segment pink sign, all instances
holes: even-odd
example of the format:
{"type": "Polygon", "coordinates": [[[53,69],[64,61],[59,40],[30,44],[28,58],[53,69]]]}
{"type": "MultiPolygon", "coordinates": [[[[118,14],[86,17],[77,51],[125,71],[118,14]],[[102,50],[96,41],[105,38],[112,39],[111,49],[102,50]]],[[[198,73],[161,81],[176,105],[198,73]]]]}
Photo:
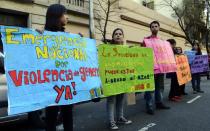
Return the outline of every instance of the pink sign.
{"type": "Polygon", "coordinates": [[[155,74],[163,73],[176,72],[177,68],[176,69],[176,64],[174,54],[170,45],[169,42],[161,40],[162,39],[156,38],[151,38],[147,39],[148,38],[144,39],[144,42],[147,48],[148,47],[153,48],[154,54],[154,70],[155,74]]]}

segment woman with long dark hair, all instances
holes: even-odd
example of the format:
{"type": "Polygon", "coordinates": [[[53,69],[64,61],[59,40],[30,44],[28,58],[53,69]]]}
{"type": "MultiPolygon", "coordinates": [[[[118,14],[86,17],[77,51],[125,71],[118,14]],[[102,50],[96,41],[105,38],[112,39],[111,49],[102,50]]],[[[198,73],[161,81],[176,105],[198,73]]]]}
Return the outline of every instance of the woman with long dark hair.
{"type": "MultiPolygon", "coordinates": [[[[119,129],[117,125],[115,124],[130,124],[133,122],[129,120],[127,120],[124,116],[123,108],[124,98],[124,94],[118,94],[120,95],[111,96],[107,98],[107,109],[109,124],[110,129],[115,130],[119,129]],[[117,120],[115,123],[114,115],[115,117],[114,112],[116,108],[117,120]]],[[[122,45],[123,43],[124,37],[124,33],[122,29],[120,28],[118,28],[114,30],[112,36],[112,40],[111,44],[118,45],[122,45]]]]}
{"type": "MultiPolygon", "coordinates": [[[[61,106],[55,106],[47,107],[46,110],[46,131],[56,131],[56,126],[58,114],[59,110],[61,112],[63,120],[63,123],[64,131],[73,131],[73,117],[72,110],[73,106],[71,105],[65,105],[61,106]]],[[[68,21],[66,13],[68,13],[67,12],[66,8],[62,5],[56,4],[52,4],[54,5],[49,6],[46,14],[46,19],[45,30],[49,31],[58,32],[64,32],[65,30],[64,26],[66,25],[68,21]]]]}
{"type": "MultiPolygon", "coordinates": [[[[192,83],[193,93],[196,94],[197,92],[199,93],[203,93],[205,92],[201,90],[200,86],[201,76],[200,78],[200,73],[194,73],[196,74],[192,74],[192,83]]],[[[191,50],[196,51],[196,55],[202,55],[201,49],[198,43],[196,43],[193,47],[193,49],[191,50]]]]}
{"type": "MultiPolygon", "coordinates": [[[[177,102],[181,100],[181,96],[183,95],[187,95],[187,93],[185,91],[185,84],[181,85],[179,85],[177,76],[176,72],[172,72],[174,73],[167,73],[166,77],[169,78],[171,78],[171,87],[169,92],[169,96],[168,96],[170,101],[172,101],[177,102]]],[[[168,39],[167,41],[169,42],[175,55],[179,55],[182,54],[182,50],[178,49],[176,46],[176,41],[173,39],[168,39]]]]}
{"type": "MultiPolygon", "coordinates": [[[[176,72],[172,72],[174,73],[167,73],[166,77],[169,78],[171,78],[171,83],[170,87],[171,87],[169,92],[169,96],[168,97],[170,101],[174,101],[176,102],[180,101],[180,97],[178,96],[180,96],[179,91],[178,91],[180,87],[179,86],[178,80],[177,77],[176,72]]],[[[176,48],[176,41],[173,39],[168,39],[167,41],[169,42],[175,55],[179,53],[176,52],[175,46],[176,48]]]]}

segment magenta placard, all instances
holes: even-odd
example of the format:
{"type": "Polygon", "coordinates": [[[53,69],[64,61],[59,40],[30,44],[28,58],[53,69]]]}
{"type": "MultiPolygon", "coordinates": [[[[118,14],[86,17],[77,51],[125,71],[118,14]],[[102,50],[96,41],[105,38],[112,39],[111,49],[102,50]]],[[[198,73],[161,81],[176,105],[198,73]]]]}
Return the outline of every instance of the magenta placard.
{"type": "Polygon", "coordinates": [[[169,42],[162,40],[158,38],[150,38],[148,39],[144,39],[144,42],[147,48],[148,47],[153,48],[154,54],[154,70],[155,74],[163,73],[176,72],[177,69],[175,59],[174,54],[170,45],[169,42]]]}

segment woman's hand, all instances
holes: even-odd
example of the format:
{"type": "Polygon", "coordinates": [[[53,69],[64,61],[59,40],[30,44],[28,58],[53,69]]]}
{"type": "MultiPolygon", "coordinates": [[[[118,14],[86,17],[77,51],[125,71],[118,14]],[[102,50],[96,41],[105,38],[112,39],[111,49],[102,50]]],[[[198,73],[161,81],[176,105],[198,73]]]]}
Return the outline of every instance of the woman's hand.
{"type": "Polygon", "coordinates": [[[83,34],[79,32],[78,35],[80,35],[80,37],[84,37],[84,35],[83,34]]]}
{"type": "Polygon", "coordinates": [[[44,30],[36,29],[34,30],[36,31],[40,34],[43,34],[44,32],[44,30]]]}

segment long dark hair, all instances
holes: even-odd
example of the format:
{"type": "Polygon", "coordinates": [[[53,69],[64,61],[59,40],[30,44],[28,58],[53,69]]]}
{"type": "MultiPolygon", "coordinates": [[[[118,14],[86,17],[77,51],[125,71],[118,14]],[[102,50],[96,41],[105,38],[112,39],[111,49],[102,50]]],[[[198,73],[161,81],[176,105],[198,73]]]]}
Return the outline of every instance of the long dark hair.
{"type": "Polygon", "coordinates": [[[117,28],[113,31],[112,35],[112,39],[111,43],[114,44],[115,43],[114,38],[115,32],[119,30],[121,31],[123,36],[124,36],[124,33],[123,29],[119,28],[117,28]]]}
{"type": "Polygon", "coordinates": [[[66,29],[61,25],[60,21],[60,18],[63,17],[61,16],[67,12],[66,8],[62,5],[56,4],[52,4],[54,5],[49,6],[46,14],[46,17],[45,30],[52,31],[62,31],[62,32],[66,29]]]}
{"type": "Polygon", "coordinates": [[[197,55],[202,55],[202,52],[200,46],[198,44],[197,55]]]}
{"type": "Polygon", "coordinates": [[[194,51],[196,51],[196,55],[202,55],[202,53],[200,45],[197,43],[195,43],[192,49],[194,51]],[[197,51],[194,46],[196,45],[197,47],[197,51]]]}
{"type": "Polygon", "coordinates": [[[172,45],[176,45],[176,41],[173,39],[168,39],[167,41],[172,45]]]}

